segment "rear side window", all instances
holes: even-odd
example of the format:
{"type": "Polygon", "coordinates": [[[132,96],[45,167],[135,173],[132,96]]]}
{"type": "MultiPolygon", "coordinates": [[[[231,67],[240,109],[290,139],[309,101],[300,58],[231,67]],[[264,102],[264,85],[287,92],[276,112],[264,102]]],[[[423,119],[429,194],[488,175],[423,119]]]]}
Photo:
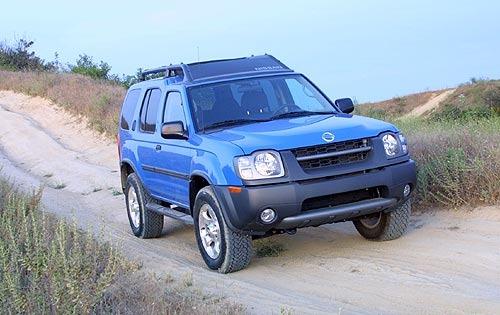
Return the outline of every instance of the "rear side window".
{"type": "Polygon", "coordinates": [[[185,119],[184,112],[182,105],[182,100],[180,92],[169,92],[167,96],[167,100],[166,101],[163,121],[164,123],[169,122],[180,121],[185,123],[185,119]]]}
{"type": "Polygon", "coordinates": [[[140,89],[129,90],[122,107],[122,113],[120,125],[122,129],[129,130],[133,120],[136,107],[137,104],[139,99],[140,93],[140,89]]]}
{"type": "Polygon", "coordinates": [[[156,129],[156,123],[157,115],[161,97],[161,89],[151,89],[146,92],[144,99],[141,111],[140,127],[141,131],[145,132],[154,133],[156,129]]]}

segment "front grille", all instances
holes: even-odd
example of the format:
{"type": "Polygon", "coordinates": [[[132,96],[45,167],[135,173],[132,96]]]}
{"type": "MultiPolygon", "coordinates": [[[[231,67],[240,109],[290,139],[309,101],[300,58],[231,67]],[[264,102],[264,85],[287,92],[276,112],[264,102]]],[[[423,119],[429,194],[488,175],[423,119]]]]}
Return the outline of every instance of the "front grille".
{"type": "Polygon", "coordinates": [[[307,170],[326,167],[336,165],[342,165],[362,161],[367,158],[368,153],[371,149],[369,139],[359,139],[355,140],[351,140],[329,144],[295,149],[291,150],[295,156],[303,169],[307,170]]]}
{"type": "Polygon", "coordinates": [[[379,197],[383,197],[387,194],[385,186],[381,186],[379,187],[374,187],[353,191],[311,198],[304,200],[302,204],[302,211],[306,211],[323,208],[331,207],[360,201],[379,197]]]}

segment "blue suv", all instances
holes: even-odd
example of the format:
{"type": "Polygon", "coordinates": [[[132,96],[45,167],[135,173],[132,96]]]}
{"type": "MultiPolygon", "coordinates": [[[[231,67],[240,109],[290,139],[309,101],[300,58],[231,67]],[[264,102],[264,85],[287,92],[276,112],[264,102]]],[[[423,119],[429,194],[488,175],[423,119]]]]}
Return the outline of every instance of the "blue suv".
{"type": "Polygon", "coordinates": [[[281,233],[294,233],[300,228],[351,220],[363,238],[378,240],[390,240],[400,237],[407,228],[411,209],[411,195],[416,183],[415,162],[409,158],[406,139],[393,125],[377,120],[350,114],[354,108],[352,100],[347,98],[332,101],[304,75],[293,71],[271,55],[174,65],[142,72],[141,82],[130,87],[122,107],[118,139],[122,183],[130,225],[134,234],[142,239],[161,236],[165,216],[194,224],[196,238],[202,257],[209,268],[226,274],[247,267],[252,257],[252,240],[281,233]]]}

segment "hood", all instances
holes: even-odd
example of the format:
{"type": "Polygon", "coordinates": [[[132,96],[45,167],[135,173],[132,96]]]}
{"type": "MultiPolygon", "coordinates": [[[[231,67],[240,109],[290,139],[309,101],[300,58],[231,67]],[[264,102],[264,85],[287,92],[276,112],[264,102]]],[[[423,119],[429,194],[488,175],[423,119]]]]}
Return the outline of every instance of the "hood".
{"type": "Polygon", "coordinates": [[[249,154],[255,151],[264,149],[285,150],[294,148],[318,145],[327,143],[322,139],[323,133],[330,132],[334,134],[334,142],[370,137],[376,136],[382,132],[389,131],[397,132],[397,129],[391,124],[378,120],[361,116],[342,114],[328,115],[319,115],[278,120],[248,124],[229,128],[209,134],[209,136],[219,140],[228,141],[241,147],[245,154],[249,154]]]}

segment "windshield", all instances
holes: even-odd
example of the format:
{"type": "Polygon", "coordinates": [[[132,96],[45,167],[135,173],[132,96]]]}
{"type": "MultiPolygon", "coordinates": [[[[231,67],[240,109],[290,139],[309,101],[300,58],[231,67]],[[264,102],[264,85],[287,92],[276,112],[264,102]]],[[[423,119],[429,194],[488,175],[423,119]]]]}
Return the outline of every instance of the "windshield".
{"type": "Polygon", "coordinates": [[[193,114],[198,130],[206,130],[218,127],[292,117],[320,114],[330,114],[335,112],[334,108],[326,98],[310,83],[300,75],[287,75],[285,76],[277,76],[246,79],[192,87],[188,91],[193,114]]]}

